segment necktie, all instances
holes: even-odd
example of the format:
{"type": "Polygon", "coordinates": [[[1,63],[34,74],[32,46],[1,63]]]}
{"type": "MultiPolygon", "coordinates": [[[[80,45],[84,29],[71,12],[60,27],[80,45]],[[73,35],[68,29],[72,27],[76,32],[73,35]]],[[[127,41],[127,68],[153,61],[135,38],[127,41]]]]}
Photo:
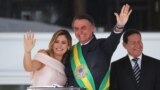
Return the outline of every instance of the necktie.
{"type": "Polygon", "coordinates": [[[139,86],[140,76],[140,68],[137,62],[139,60],[137,58],[132,60],[136,63],[135,64],[133,69],[135,78],[138,86],[139,86]]]}

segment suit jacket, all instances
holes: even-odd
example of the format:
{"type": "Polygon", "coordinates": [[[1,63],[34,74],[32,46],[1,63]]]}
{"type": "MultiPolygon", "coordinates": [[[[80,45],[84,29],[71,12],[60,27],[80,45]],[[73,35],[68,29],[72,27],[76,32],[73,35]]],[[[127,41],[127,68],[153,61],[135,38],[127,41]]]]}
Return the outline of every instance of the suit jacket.
{"type": "Polygon", "coordinates": [[[112,63],[111,66],[111,85],[110,90],[160,90],[160,61],[151,57],[144,55],[142,55],[141,70],[140,79],[140,83],[139,87],[137,86],[132,67],[128,56],[126,56],[119,60],[112,63]]]}
{"type": "MultiPolygon", "coordinates": [[[[110,63],[112,55],[116,48],[119,43],[120,39],[122,33],[117,34],[116,35],[113,31],[110,36],[107,38],[100,39],[96,39],[95,37],[86,45],[82,47],[82,52],[87,64],[89,69],[90,70],[94,80],[96,87],[96,89],[98,89],[107,71],[110,66],[110,63]]],[[[66,63],[66,74],[68,78],[68,85],[71,86],[79,87],[73,75],[72,69],[71,68],[70,61],[69,61],[67,62],[66,63]]]]}

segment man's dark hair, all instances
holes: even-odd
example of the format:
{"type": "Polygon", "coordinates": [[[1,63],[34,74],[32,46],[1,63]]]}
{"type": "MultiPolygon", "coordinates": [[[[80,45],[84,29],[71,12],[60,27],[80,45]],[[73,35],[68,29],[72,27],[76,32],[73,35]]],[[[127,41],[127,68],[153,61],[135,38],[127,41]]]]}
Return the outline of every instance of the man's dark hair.
{"type": "Polygon", "coordinates": [[[129,29],[131,30],[126,30],[124,33],[123,37],[123,41],[124,43],[128,43],[128,37],[133,34],[139,34],[141,37],[141,33],[137,30],[133,29],[129,29]]]}
{"type": "Polygon", "coordinates": [[[87,14],[83,14],[79,15],[76,15],[73,19],[72,24],[75,20],[80,19],[86,19],[93,25],[95,25],[93,18],[89,15],[87,14]]]}

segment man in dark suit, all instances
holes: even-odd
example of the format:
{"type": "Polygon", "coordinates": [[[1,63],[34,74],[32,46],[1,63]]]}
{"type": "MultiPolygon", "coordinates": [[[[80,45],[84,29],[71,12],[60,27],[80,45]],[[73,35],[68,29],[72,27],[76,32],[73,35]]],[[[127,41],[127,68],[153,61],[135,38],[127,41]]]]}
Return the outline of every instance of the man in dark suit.
{"type": "Polygon", "coordinates": [[[78,43],[73,46],[71,53],[70,61],[68,62],[66,62],[66,74],[68,77],[68,85],[71,86],[86,88],[88,90],[108,90],[109,88],[109,77],[110,69],[109,71],[110,63],[112,55],[116,49],[117,45],[119,44],[120,38],[122,34],[124,25],[126,24],[131,13],[130,6],[127,4],[123,6],[120,13],[121,14],[115,13],[115,15],[117,20],[117,24],[111,34],[108,38],[98,39],[95,38],[94,32],[96,28],[93,20],[90,16],[86,15],[82,15],[76,16],[73,20],[72,25],[75,35],[79,41],[78,43]]]}
{"type": "Polygon", "coordinates": [[[128,55],[116,61],[111,64],[111,85],[110,90],[160,90],[160,61],[151,57],[147,56],[143,54],[143,45],[141,35],[139,31],[133,30],[128,30],[124,33],[123,38],[123,45],[126,50],[127,50],[128,54],[128,55]]]}

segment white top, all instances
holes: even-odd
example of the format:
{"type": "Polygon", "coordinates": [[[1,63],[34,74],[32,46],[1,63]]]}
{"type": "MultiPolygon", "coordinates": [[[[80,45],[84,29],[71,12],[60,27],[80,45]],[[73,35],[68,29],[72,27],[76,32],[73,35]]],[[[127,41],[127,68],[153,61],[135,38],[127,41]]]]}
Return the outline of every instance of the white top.
{"type": "MultiPolygon", "coordinates": [[[[135,58],[130,55],[128,55],[130,60],[130,62],[132,66],[133,69],[135,64],[135,62],[131,59],[133,59],[135,58]]],[[[142,53],[138,58],[137,56],[138,60],[137,62],[139,67],[141,68],[142,55],[142,53]]]]}
{"type": "Polygon", "coordinates": [[[64,65],[60,62],[49,56],[42,53],[37,53],[34,58],[34,60],[40,61],[42,63],[46,65],[41,69],[37,71],[34,71],[32,74],[32,85],[35,86],[53,86],[55,84],[62,86],[64,86],[66,82],[67,79],[64,71],[64,65]]]}

